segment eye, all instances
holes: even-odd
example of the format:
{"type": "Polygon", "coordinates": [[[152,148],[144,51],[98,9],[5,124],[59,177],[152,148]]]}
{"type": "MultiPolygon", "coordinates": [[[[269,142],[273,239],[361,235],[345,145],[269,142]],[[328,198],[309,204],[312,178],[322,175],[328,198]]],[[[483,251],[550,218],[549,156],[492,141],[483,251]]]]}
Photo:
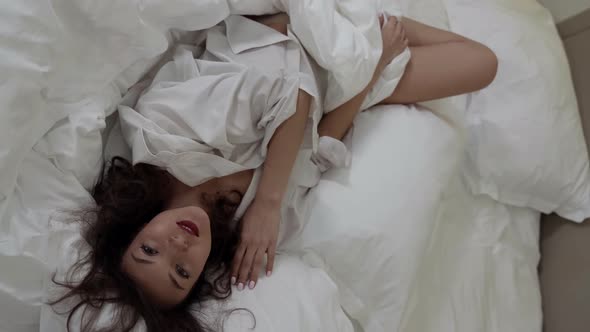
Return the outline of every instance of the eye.
{"type": "Polygon", "coordinates": [[[159,252],[155,249],[146,245],[141,245],[141,248],[144,253],[149,256],[153,256],[158,254],[159,252]]]}
{"type": "Polygon", "coordinates": [[[176,265],[176,271],[179,276],[185,279],[188,279],[190,276],[188,272],[179,265],[176,265]]]}

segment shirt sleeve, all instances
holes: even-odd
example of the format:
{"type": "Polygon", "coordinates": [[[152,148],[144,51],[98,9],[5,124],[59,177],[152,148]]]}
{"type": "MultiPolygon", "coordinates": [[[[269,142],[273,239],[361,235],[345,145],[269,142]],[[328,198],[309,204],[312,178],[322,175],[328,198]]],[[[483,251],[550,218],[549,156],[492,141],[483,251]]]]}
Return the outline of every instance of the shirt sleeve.
{"type": "Polygon", "coordinates": [[[350,166],[351,160],[351,155],[349,149],[344,142],[328,136],[320,137],[317,151],[313,155],[312,159],[322,173],[331,168],[342,168],[350,166]]]}
{"type": "Polygon", "coordinates": [[[257,125],[259,128],[264,130],[264,137],[261,146],[261,155],[266,156],[269,144],[277,129],[288,119],[296,113],[297,101],[299,89],[299,79],[293,76],[287,77],[284,76],[275,82],[271,92],[271,97],[257,125]]]}

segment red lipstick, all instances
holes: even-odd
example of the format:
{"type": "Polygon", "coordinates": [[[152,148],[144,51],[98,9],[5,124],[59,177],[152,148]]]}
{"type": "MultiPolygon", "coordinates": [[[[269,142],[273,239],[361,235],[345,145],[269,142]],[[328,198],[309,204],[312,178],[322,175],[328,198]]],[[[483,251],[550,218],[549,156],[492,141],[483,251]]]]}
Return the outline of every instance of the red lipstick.
{"type": "Polygon", "coordinates": [[[184,221],[178,221],[177,223],[178,227],[179,227],[186,232],[194,236],[199,237],[199,230],[198,226],[194,223],[190,221],[186,220],[182,220],[184,221]]]}

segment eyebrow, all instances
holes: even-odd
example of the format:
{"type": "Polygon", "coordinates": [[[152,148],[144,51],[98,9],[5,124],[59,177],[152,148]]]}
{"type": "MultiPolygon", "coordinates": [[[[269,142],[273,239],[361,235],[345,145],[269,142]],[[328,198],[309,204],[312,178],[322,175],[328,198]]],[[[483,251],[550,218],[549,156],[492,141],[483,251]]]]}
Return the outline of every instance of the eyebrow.
{"type": "Polygon", "coordinates": [[[131,253],[132,258],[138,263],[145,264],[152,264],[155,262],[148,260],[144,260],[146,259],[139,258],[132,254],[131,253]]]}
{"type": "Polygon", "coordinates": [[[172,275],[170,272],[168,275],[171,281],[177,289],[183,290],[186,289],[182,287],[172,275]]]}

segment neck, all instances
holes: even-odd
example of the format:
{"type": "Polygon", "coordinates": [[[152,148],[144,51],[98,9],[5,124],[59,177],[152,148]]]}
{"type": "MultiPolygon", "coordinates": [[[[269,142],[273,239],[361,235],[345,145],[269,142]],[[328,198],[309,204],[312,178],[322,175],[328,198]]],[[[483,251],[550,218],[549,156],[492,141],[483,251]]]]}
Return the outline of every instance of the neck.
{"type": "Polygon", "coordinates": [[[187,185],[172,176],[171,177],[171,190],[169,199],[166,205],[168,209],[189,206],[198,206],[204,209],[203,199],[203,195],[215,190],[218,186],[219,179],[215,178],[193,187],[187,185]]]}

